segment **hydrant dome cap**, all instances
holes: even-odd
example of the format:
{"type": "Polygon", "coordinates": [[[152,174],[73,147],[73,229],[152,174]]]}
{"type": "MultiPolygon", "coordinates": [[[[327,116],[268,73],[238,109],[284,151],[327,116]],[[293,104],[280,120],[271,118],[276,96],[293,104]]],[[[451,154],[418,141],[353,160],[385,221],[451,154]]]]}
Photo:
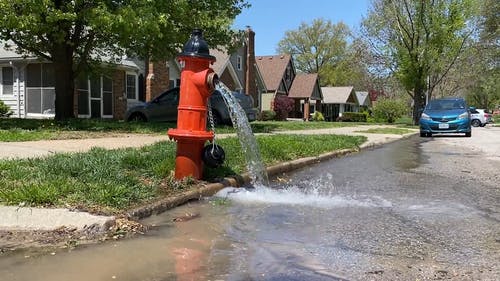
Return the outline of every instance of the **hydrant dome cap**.
{"type": "Polygon", "coordinates": [[[202,30],[200,29],[194,29],[189,40],[184,46],[182,51],[179,55],[179,57],[193,57],[206,58],[215,61],[215,57],[211,55],[210,56],[208,44],[206,42],[203,37],[202,30]]]}

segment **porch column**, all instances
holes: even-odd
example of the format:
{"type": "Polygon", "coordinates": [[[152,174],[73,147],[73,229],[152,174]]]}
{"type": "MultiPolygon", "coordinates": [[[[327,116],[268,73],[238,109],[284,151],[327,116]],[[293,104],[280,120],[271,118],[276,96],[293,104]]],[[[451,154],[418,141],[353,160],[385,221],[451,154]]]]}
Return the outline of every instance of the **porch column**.
{"type": "Polygon", "coordinates": [[[304,119],[306,122],[309,121],[310,107],[310,100],[308,97],[306,100],[305,98],[304,105],[304,119]]]}

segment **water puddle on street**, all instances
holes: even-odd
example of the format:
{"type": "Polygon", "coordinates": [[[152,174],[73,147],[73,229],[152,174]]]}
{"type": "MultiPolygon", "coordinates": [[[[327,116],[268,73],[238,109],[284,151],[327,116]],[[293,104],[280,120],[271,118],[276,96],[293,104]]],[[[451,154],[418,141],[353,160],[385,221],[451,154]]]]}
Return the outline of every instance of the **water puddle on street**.
{"type": "Polygon", "coordinates": [[[415,173],[411,170],[425,160],[418,156],[418,139],[411,139],[379,148],[314,165],[273,179],[269,187],[259,186],[243,189],[226,188],[213,197],[187,204],[142,221],[153,227],[147,233],[136,238],[78,247],[73,250],[61,249],[37,253],[17,252],[4,255],[0,261],[0,275],[2,280],[75,280],[134,280],[267,280],[271,281],[306,280],[415,280],[447,273],[467,274],[477,268],[494,268],[493,263],[498,254],[493,238],[499,227],[468,203],[468,196],[462,197],[455,190],[458,182],[452,178],[441,178],[425,173],[415,173]]]}

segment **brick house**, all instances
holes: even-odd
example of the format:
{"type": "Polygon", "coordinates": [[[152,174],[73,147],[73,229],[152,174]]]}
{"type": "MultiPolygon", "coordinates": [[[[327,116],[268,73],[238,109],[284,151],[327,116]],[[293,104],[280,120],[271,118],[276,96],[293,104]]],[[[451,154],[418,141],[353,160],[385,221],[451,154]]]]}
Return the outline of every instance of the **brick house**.
{"type": "MultiPolygon", "coordinates": [[[[126,110],[139,102],[150,101],[163,92],[180,84],[181,65],[173,58],[167,61],[146,61],[134,59],[125,59],[109,68],[101,76],[90,76],[84,75],[75,80],[75,102],[74,106],[75,116],[82,118],[106,118],[120,120],[124,118],[126,110]]],[[[0,48],[0,99],[11,108],[14,113],[11,117],[26,118],[53,118],[55,114],[55,80],[53,68],[50,62],[43,61],[36,57],[24,57],[12,51],[0,48]]],[[[216,62],[211,66],[219,76],[221,81],[234,91],[243,92],[253,97],[255,106],[259,108],[261,92],[265,91],[263,79],[259,74],[255,60],[254,47],[255,33],[249,27],[246,31],[246,37],[242,46],[232,53],[211,49],[210,53],[216,57],[216,62]]]]}
{"type": "MultiPolygon", "coordinates": [[[[53,118],[55,114],[55,77],[53,65],[49,62],[30,56],[26,57],[4,48],[0,48],[0,99],[10,108],[13,113],[11,117],[24,118],[53,118]]],[[[110,67],[100,75],[81,75],[75,82],[75,98],[74,111],[76,116],[83,118],[99,118],[122,119],[126,110],[128,101],[138,100],[138,76],[139,68],[133,61],[123,60],[118,64],[110,67]]]]}
{"type": "MultiPolygon", "coordinates": [[[[218,76],[220,81],[234,91],[241,92],[252,96],[255,105],[257,108],[260,101],[260,94],[263,90],[264,84],[262,77],[259,75],[255,61],[255,50],[254,46],[255,34],[249,27],[246,31],[246,37],[242,46],[230,53],[226,50],[221,50],[213,48],[208,51],[217,59],[211,67],[218,76]]],[[[163,92],[168,89],[180,86],[180,78],[182,67],[174,57],[166,62],[150,62],[146,76],[146,90],[145,101],[149,101],[163,92]]]]}

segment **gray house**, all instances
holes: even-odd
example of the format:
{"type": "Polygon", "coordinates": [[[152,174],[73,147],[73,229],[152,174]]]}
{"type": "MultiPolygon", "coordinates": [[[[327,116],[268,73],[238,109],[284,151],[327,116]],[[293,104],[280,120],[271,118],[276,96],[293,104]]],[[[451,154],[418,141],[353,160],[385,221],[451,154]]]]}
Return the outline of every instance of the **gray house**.
{"type": "Polygon", "coordinates": [[[359,104],[352,86],[346,87],[321,87],[322,92],[323,96],[323,100],[322,109],[325,120],[330,121],[336,121],[337,117],[341,116],[343,112],[359,112],[359,104]]]}
{"type": "MultiPolygon", "coordinates": [[[[55,75],[52,63],[34,56],[23,56],[10,49],[5,48],[1,41],[2,46],[0,50],[0,99],[10,108],[13,113],[11,117],[24,118],[53,118],[55,113],[55,75]]],[[[138,67],[134,62],[127,60],[122,60],[119,64],[110,66],[106,72],[100,75],[88,76],[83,74],[75,83],[75,99],[74,110],[76,115],[82,118],[108,118],[119,119],[123,118],[128,101],[138,100],[138,67]]]]}

